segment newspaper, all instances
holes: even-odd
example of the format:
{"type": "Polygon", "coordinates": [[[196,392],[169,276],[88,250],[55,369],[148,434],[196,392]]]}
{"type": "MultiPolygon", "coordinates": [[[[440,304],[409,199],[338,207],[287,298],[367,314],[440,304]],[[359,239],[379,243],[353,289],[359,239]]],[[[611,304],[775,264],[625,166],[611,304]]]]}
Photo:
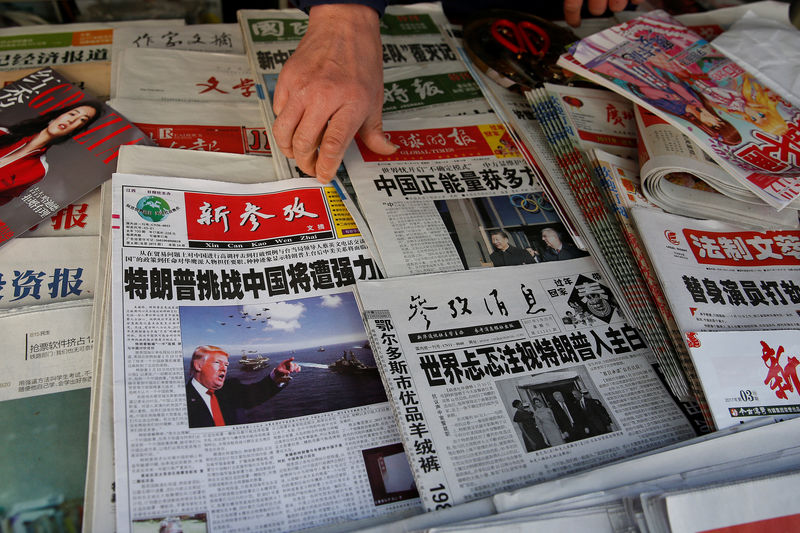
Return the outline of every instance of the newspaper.
{"type": "Polygon", "coordinates": [[[599,149],[618,156],[633,159],[637,158],[637,148],[636,127],[632,104],[626,98],[605,90],[573,86],[545,84],[543,88],[558,101],[563,111],[563,116],[572,128],[579,141],[582,150],[599,149]]]}
{"type": "Polygon", "coordinates": [[[800,415],[800,383],[798,379],[797,356],[800,352],[800,330],[729,331],[686,332],[687,345],[703,387],[716,427],[725,427],[738,424],[743,420],[758,416],[789,417],[800,415]]]}
{"type": "Polygon", "coordinates": [[[356,227],[334,188],[306,179],[249,185],[117,173],[114,177],[113,277],[115,444],[118,531],[131,531],[176,515],[214,530],[248,529],[278,531],[323,525],[376,515],[419,512],[419,501],[353,293],[356,279],[376,279],[380,275],[356,227]],[[193,383],[217,387],[222,421],[215,419],[193,383]],[[229,364],[223,372],[210,370],[224,358],[229,364]]]}
{"type": "Polygon", "coordinates": [[[11,309],[24,306],[37,305],[66,301],[91,299],[94,295],[96,272],[96,258],[98,251],[98,236],[67,236],[15,239],[0,250],[0,315],[11,309]]]}
{"type": "Polygon", "coordinates": [[[163,102],[200,102],[231,103],[256,102],[258,98],[255,85],[246,59],[243,55],[168,49],[134,48],[123,48],[119,55],[119,78],[126,80],[117,87],[115,98],[124,98],[156,100],[163,102]]]}
{"type": "MultiPolygon", "coordinates": [[[[90,422],[89,460],[84,505],[84,531],[110,532],[115,529],[116,497],[114,492],[113,431],[113,415],[112,342],[110,270],[111,195],[110,179],[103,187],[101,251],[99,255],[98,284],[93,317],[93,334],[96,341],[94,346],[95,378],[92,394],[92,415],[90,422]]],[[[117,168],[118,172],[156,175],[176,175],[201,179],[215,179],[224,174],[227,180],[242,183],[258,183],[276,180],[272,165],[265,166],[263,157],[237,155],[214,152],[180,151],[148,146],[126,146],[121,148],[117,168]]]]}
{"type": "Polygon", "coordinates": [[[800,527],[800,507],[796,499],[792,497],[800,480],[800,472],[796,471],[790,473],[774,474],[770,476],[696,490],[665,494],[663,498],[669,523],[669,532],[674,533],[689,533],[699,531],[792,531],[800,527]]]}
{"type": "Polygon", "coordinates": [[[641,330],[658,361],[671,390],[675,396],[683,400],[691,400],[689,385],[679,363],[668,333],[635,257],[635,251],[628,245],[624,230],[613,209],[613,201],[606,197],[595,176],[597,163],[591,164],[581,148],[580,138],[566,116],[566,112],[557,96],[542,89],[531,89],[526,94],[540,119],[540,124],[552,150],[556,155],[566,182],[561,194],[571,198],[570,207],[576,208],[580,216],[574,217],[582,222],[581,228],[602,271],[619,297],[628,318],[641,330]]]}
{"type": "Polygon", "coordinates": [[[80,529],[84,487],[92,373],[91,301],[83,301],[40,305],[12,315],[0,315],[0,327],[4,344],[0,367],[3,376],[0,382],[0,420],[4,435],[3,452],[0,456],[0,470],[3,474],[3,489],[0,493],[3,524],[29,525],[38,517],[46,517],[48,527],[76,531],[80,529]]]}
{"type": "Polygon", "coordinates": [[[384,91],[383,114],[384,119],[397,118],[427,118],[471,114],[489,113],[493,110],[482,94],[480,88],[461,62],[430,65],[425,64],[400,67],[389,69],[384,73],[384,91]]]}
{"type": "Polygon", "coordinates": [[[582,40],[559,59],[559,65],[620,93],[671,123],[691,137],[728,172],[742,184],[773,207],[783,208],[800,195],[800,171],[791,149],[782,149],[783,145],[794,146],[800,112],[714,49],[698,35],[661,11],[656,11],[582,40]]]}
{"type": "Polygon", "coordinates": [[[692,429],[649,364],[652,357],[638,332],[624,321],[620,309],[589,257],[563,263],[419,276],[358,283],[358,292],[380,369],[401,430],[422,500],[427,510],[439,509],[575,472],[695,436],[692,429]]]}
{"type": "Polygon", "coordinates": [[[495,115],[472,115],[461,117],[384,121],[384,133],[401,148],[389,157],[371,153],[358,139],[345,152],[344,163],[356,192],[363,215],[369,225],[388,277],[568,259],[587,255],[573,244],[553,208],[543,195],[535,174],[525,163],[505,128],[497,123],[495,115]],[[547,233],[557,233],[556,238],[549,238],[547,233]]]}
{"type": "Polygon", "coordinates": [[[800,230],[752,231],[715,221],[696,220],[634,207],[631,212],[635,226],[668,301],[678,327],[682,333],[704,331],[797,329],[800,322],[796,309],[800,299],[798,284],[800,273],[800,230]]]}
{"type": "Polygon", "coordinates": [[[651,201],[668,212],[698,218],[708,218],[757,228],[798,227],[797,201],[793,202],[785,209],[777,211],[741,185],[718,165],[692,140],[666,121],[636,105],[635,110],[637,129],[641,140],[639,148],[642,178],[642,192],[651,201]]]}
{"type": "Polygon", "coordinates": [[[110,58],[113,68],[110,86],[110,93],[113,98],[117,95],[117,89],[120,83],[119,72],[119,53],[125,48],[147,48],[175,50],[187,50],[244,55],[244,48],[241,33],[237,24],[209,24],[189,25],[154,21],[153,23],[145,26],[123,26],[115,29],[110,58]]]}
{"type": "MultiPolygon", "coordinates": [[[[272,106],[272,98],[280,70],[292,54],[307,30],[309,16],[295,9],[277,10],[241,10],[237,12],[251,69],[257,80],[260,92],[262,111],[271,136],[271,126],[275,118],[272,106]]],[[[440,27],[448,24],[440,4],[422,3],[409,6],[388,6],[381,20],[381,38],[383,49],[384,70],[387,71],[394,67],[425,64],[450,65],[459,59],[440,27]]],[[[290,177],[294,163],[286,159],[279,151],[273,155],[281,180],[290,177]]]]}
{"type": "Polygon", "coordinates": [[[257,155],[270,155],[267,133],[262,121],[257,102],[228,103],[218,107],[199,102],[170,102],[168,106],[159,101],[122,98],[109,100],[109,105],[124,115],[151,138],[158,146],[188,150],[257,155]]]}
{"type": "Polygon", "coordinates": [[[599,150],[591,150],[591,157],[597,163],[596,171],[598,182],[616,215],[628,246],[639,267],[641,274],[667,333],[677,360],[691,388],[694,397],[679,403],[687,412],[702,411],[705,428],[714,427],[711,415],[698,377],[683,340],[683,335],[676,323],[655,271],[634,227],[631,217],[631,210],[634,206],[661,211],[659,207],[649,202],[642,193],[638,164],[634,161],[618,157],[599,150]]]}

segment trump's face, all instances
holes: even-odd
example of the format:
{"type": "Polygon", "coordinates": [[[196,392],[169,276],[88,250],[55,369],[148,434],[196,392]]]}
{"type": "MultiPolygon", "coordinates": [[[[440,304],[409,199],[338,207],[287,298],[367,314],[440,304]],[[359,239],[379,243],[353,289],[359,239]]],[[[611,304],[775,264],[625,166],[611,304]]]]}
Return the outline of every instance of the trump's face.
{"type": "Polygon", "coordinates": [[[195,379],[208,389],[217,390],[223,386],[227,372],[228,364],[228,355],[223,352],[211,352],[204,361],[197,361],[195,369],[196,370],[195,379]]]}

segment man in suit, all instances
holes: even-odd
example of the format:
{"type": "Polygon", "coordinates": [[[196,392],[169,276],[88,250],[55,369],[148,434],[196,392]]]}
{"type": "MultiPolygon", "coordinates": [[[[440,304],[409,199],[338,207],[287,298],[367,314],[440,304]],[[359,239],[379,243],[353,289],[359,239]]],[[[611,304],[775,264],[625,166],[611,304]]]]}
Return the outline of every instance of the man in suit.
{"type": "Polygon", "coordinates": [[[191,380],[186,384],[189,427],[207,427],[238,424],[243,422],[239,417],[238,410],[256,406],[266,401],[276,394],[292,379],[291,374],[301,371],[299,365],[293,363],[293,358],[284,360],[259,382],[251,384],[243,384],[237,380],[226,380],[229,354],[217,346],[206,345],[197,347],[193,353],[190,368],[191,380]]]}
{"type": "Polygon", "coordinates": [[[576,426],[572,411],[573,411],[565,401],[563,395],[560,391],[555,391],[552,395],[553,401],[550,406],[554,416],[556,423],[561,431],[562,436],[566,442],[574,440],[582,437],[576,431],[576,426]]]}
{"type": "Polygon", "coordinates": [[[590,392],[585,389],[581,391],[574,389],[572,393],[575,400],[575,406],[580,413],[581,425],[581,432],[587,437],[603,434],[610,431],[611,419],[607,411],[600,401],[591,397],[590,392]]]}

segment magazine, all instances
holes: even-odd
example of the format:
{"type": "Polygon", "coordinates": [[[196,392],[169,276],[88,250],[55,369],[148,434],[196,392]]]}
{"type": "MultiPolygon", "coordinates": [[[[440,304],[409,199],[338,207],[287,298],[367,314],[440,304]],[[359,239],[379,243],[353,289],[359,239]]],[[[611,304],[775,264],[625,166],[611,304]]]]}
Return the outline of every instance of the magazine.
{"type": "Polygon", "coordinates": [[[0,180],[0,246],[94,189],[110,177],[114,169],[119,146],[126,144],[151,144],[146,136],[111,108],[93,99],[91,95],[72,85],[51,68],[44,68],[0,89],[0,127],[0,180]]]}
{"type": "Polygon", "coordinates": [[[754,417],[767,416],[782,418],[800,416],[800,383],[797,372],[797,356],[800,352],[800,329],[787,330],[733,331],[694,331],[686,333],[686,343],[704,391],[716,427],[720,428],[735,425],[754,417]]]}
{"type": "Polygon", "coordinates": [[[356,226],[334,188],[305,178],[254,185],[115,173],[114,180],[112,270],[114,403],[117,530],[123,532],[154,525],[171,516],[212,529],[243,529],[280,531],[326,525],[364,517],[420,512],[419,499],[354,296],[354,282],[381,276],[356,226]]]}
{"type": "Polygon", "coordinates": [[[695,436],[692,428],[651,367],[652,355],[637,330],[626,323],[612,294],[589,257],[561,263],[399,278],[358,283],[358,293],[373,346],[425,507],[432,511],[561,476],[695,436]]]}
{"type": "Polygon", "coordinates": [[[800,111],[749,75],[739,66],[711,47],[705,40],[662,11],[655,11],[577,42],[559,61],[559,65],[620,93],[671,123],[694,140],[729,173],[744,186],[775,208],[784,208],[800,195],[800,168],[792,150],[780,147],[793,145],[800,119],[800,111]]]}
{"type": "Polygon", "coordinates": [[[798,228],[797,201],[779,212],[741,185],[710,158],[698,145],[672,125],[637,105],[635,111],[637,128],[640,140],[639,149],[642,178],[641,191],[652,202],[668,212],[698,218],[707,218],[763,229],[782,227],[798,228]]]}

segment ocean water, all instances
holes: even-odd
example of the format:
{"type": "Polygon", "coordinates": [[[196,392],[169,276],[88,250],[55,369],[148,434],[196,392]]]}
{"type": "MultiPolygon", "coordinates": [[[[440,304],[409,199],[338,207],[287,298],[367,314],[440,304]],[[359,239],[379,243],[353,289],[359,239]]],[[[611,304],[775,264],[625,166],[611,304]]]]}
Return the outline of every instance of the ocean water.
{"type": "MultiPolygon", "coordinates": [[[[344,349],[349,353],[351,349],[356,357],[368,366],[375,366],[375,360],[370,348],[364,348],[359,344],[345,343],[324,346],[324,351],[320,351],[316,348],[297,350],[293,352],[261,353],[262,356],[271,358],[269,367],[256,371],[242,370],[239,366],[240,355],[231,354],[229,369],[226,379],[237,379],[246,384],[259,381],[279,363],[292,356],[301,367],[301,371],[293,375],[291,382],[285,386],[283,390],[263,404],[246,411],[244,418],[251,422],[259,422],[297,417],[345,409],[388,401],[378,372],[356,375],[340,374],[327,369],[303,366],[304,362],[326,366],[342,356],[344,349]]],[[[184,359],[185,374],[188,380],[189,359],[184,359]]],[[[259,353],[247,353],[248,358],[255,358],[259,353]]]]}

